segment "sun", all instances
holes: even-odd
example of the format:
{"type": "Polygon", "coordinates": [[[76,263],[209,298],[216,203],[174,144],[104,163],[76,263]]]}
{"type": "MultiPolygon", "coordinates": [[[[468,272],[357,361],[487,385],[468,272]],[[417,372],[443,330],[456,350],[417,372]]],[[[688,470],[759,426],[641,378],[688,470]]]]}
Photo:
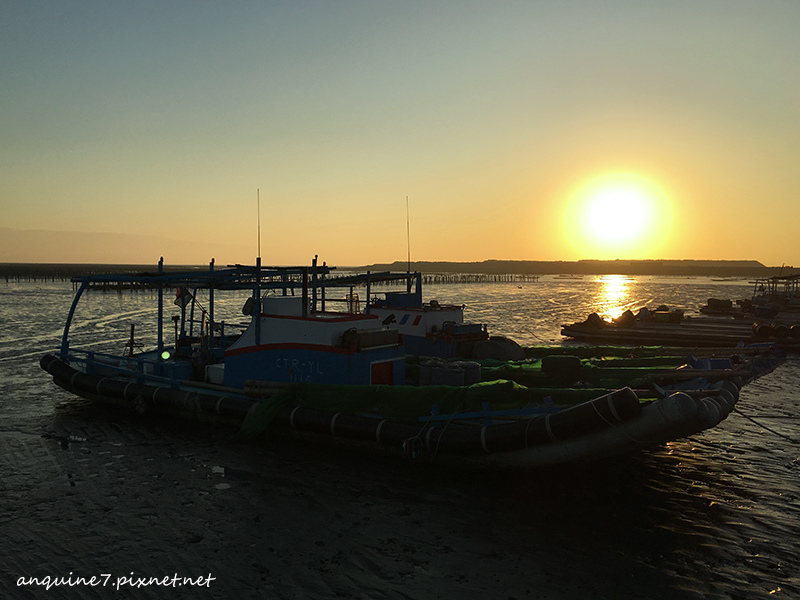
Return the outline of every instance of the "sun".
{"type": "Polygon", "coordinates": [[[672,214],[670,202],[666,195],[656,184],[641,176],[634,174],[613,174],[596,178],[579,189],[569,201],[564,216],[565,235],[570,242],[584,257],[603,260],[614,259],[634,259],[648,257],[663,244],[671,230],[672,214]]]}

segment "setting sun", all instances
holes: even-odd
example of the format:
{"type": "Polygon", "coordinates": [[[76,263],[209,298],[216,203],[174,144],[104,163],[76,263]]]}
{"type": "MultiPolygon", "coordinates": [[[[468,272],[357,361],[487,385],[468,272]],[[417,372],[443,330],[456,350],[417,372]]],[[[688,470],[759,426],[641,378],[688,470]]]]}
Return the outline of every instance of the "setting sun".
{"type": "Polygon", "coordinates": [[[598,259],[633,258],[644,258],[654,251],[666,240],[672,221],[670,203],[663,191],[655,184],[643,177],[633,174],[615,174],[596,178],[579,189],[569,201],[564,218],[565,233],[571,244],[586,257],[598,259]]]}

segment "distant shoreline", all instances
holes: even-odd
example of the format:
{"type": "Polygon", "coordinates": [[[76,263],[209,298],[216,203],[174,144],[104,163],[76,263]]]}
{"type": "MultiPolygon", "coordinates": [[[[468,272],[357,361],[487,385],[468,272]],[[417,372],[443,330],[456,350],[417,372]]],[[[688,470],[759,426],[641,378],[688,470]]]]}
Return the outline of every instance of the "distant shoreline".
{"type": "MultiPolygon", "coordinates": [[[[723,277],[768,277],[800,273],[800,269],[789,267],[768,267],[757,261],[689,260],[625,260],[603,261],[593,260],[571,261],[512,261],[488,260],[480,262],[456,262],[434,261],[411,262],[411,270],[426,273],[455,273],[497,275],[597,275],[616,274],[632,276],[700,276],[723,277]]],[[[78,275],[102,273],[156,273],[157,265],[57,263],[0,263],[0,277],[9,280],[36,280],[40,279],[67,280],[78,275]]],[[[357,267],[339,267],[340,270],[379,271],[406,271],[409,265],[402,260],[392,263],[376,264],[357,267]]],[[[165,265],[165,270],[173,272],[207,267],[195,265],[165,265]]]]}
{"type": "MultiPolygon", "coordinates": [[[[411,263],[411,270],[426,273],[477,273],[493,275],[508,274],[537,275],[602,275],[615,274],[633,276],[702,276],[725,277],[767,277],[800,273],[800,269],[785,266],[777,267],[768,267],[757,261],[689,260],[628,260],[534,261],[516,261],[489,260],[480,262],[450,262],[436,261],[411,263]]],[[[386,271],[407,271],[407,262],[398,261],[389,264],[376,264],[360,267],[359,270],[386,271]]]]}

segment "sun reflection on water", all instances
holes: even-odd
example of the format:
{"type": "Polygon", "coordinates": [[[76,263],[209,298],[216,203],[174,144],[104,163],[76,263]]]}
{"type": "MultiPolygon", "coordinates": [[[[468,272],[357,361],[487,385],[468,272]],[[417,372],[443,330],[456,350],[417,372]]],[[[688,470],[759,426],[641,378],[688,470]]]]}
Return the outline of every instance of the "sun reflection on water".
{"type": "Polygon", "coordinates": [[[598,295],[595,302],[597,307],[596,312],[604,319],[608,320],[615,319],[630,307],[630,284],[632,281],[629,277],[621,275],[603,275],[596,280],[602,285],[598,291],[598,295]]]}

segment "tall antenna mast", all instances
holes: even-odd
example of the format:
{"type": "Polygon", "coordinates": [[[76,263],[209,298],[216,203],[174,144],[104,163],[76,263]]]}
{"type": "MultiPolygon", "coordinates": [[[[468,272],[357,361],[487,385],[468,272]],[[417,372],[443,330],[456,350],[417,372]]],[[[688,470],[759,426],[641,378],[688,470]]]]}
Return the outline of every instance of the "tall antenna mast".
{"type": "Polygon", "coordinates": [[[261,256],[261,234],[260,211],[260,188],[257,188],[257,224],[258,244],[257,242],[258,255],[259,259],[261,256]]]}
{"type": "Polygon", "coordinates": [[[407,223],[407,272],[411,272],[410,265],[411,264],[410,257],[410,226],[409,209],[409,205],[408,196],[406,196],[406,201],[407,223]]]}

